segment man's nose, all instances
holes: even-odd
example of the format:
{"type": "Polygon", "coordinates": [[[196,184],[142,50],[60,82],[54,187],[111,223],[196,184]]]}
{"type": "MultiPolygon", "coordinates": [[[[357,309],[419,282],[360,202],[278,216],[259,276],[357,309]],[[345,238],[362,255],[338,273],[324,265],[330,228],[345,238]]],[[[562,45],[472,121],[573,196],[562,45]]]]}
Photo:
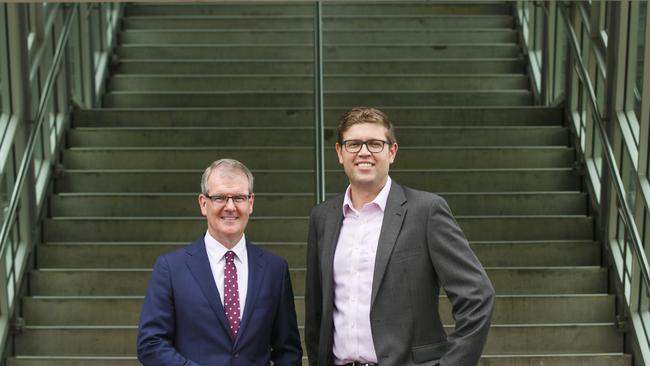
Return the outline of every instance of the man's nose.
{"type": "Polygon", "coordinates": [[[236,208],[235,202],[233,197],[227,197],[225,204],[225,208],[229,209],[233,209],[236,208]]]}
{"type": "Polygon", "coordinates": [[[360,155],[372,155],[372,154],[369,149],[367,143],[363,143],[360,150],[358,153],[360,155]]]}

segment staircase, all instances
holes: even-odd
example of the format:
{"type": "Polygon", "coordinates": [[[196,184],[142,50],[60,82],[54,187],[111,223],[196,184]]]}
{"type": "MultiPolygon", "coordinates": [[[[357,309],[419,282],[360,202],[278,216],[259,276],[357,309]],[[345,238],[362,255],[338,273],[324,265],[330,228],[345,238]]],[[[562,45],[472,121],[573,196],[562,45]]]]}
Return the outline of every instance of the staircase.
{"type": "MultiPolygon", "coordinates": [[[[225,156],[239,159],[252,169],[256,179],[255,211],[246,233],[250,239],[286,258],[290,264],[300,325],[303,321],[304,268],[308,213],[314,201],[312,133],[312,4],[262,4],[253,5],[200,4],[127,5],[111,80],[101,109],[76,112],[63,157],[64,174],[55,181],[41,246],[36,250],[36,267],[29,275],[28,294],[21,302],[26,328],[16,336],[11,366],[136,365],[135,340],[142,298],[155,258],[199,237],[207,226],[196,204],[201,171],[212,161],[225,156]]],[[[575,154],[561,109],[534,107],[509,3],[408,3],[393,4],[328,4],[324,6],[324,44],[327,192],[331,194],[345,190],[346,179],[334,155],[334,125],[339,115],[353,105],[367,105],[381,107],[395,123],[400,149],[390,175],[399,183],[444,195],[496,288],[497,298],[493,323],[481,366],[560,365],[631,366],[631,358],[623,352],[623,331],[616,326],[615,296],[608,294],[608,270],[601,267],[600,243],[594,241],[594,224],[575,164],[575,154]]],[[[449,304],[444,298],[440,310],[450,331],[453,326],[449,304]]]]}

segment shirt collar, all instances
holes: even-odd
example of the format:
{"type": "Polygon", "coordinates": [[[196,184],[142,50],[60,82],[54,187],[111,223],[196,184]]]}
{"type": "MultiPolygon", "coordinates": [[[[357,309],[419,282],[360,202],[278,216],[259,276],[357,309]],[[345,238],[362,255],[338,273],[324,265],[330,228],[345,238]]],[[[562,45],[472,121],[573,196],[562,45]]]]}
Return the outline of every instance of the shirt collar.
{"type": "MultiPolygon", "coordinates": [[[[370,202],[365,205],[375,204],[381,209],[382,213],[385,209],[388,197],[392,183],[390,176],[389,176],[384,186],[374,199],[370,202]]],[[[351,210],[356,212],[352,203],[350,193],[351,195],[351,186],[349,185],[346,190],[344,197],[343,208],[342,206],[344,216],[351,210]]]]}
{"type": "Polygon", "coordinates": [[[204,238],[204,240],[208,254],[214,259],[218,261],[222,259],[229,250],[232,250],[236,256],[242,263],[246,263],[247,259],[247,255],[245,234],[242,235],[242,237],[235,246],[231,249],[226,248],[225,246],[211,236],[207,229],[204,238]]]}

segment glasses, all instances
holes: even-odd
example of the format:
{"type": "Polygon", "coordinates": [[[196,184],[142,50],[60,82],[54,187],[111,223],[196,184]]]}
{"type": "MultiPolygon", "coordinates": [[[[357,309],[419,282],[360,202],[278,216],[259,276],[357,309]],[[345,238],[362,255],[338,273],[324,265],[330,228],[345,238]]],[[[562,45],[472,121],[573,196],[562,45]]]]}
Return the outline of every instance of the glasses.
{"type": "Polygon", "coordinates": [[[230,198],[235,205],[242,205],[247,202],[247,201],[253,195],[251,194],[226,195],[218,194],[213,195],[203,194],[206,198],[210,200],[215,204],[221,205],[225,205],[230,198]]]}
{"type": "Polygon", "coordinates": [[[366,141],[358,140],[346,140],[341,142],[347,152],[352,153],[358,153],[362,148],[364,144],[371,153],[378,153],[384,150],[384,145],[390,143],[387,141],[376,139],[371,139],[366,141]]]}

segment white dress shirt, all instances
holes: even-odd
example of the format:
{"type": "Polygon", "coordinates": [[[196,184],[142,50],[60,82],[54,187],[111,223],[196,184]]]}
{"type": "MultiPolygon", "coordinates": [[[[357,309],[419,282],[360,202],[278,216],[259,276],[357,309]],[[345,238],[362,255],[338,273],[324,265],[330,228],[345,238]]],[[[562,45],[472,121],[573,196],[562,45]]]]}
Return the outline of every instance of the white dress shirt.
{"type": "Polygon", "coordinates": [[[335,253],[333,267],[334,293],[334,303],[333,316],[334,328],[333,345],[334,363],[339,365],[355,361],[377,363],[377,358],[372,336],[370,320],[370,305],[376,253],[386,204],[391,185],[390,176],[385,185],[373,201],[366,204],[358,211],[353,207],[350,195],[350,186],[346,191],[343,204],[343,213],[344,217],[335,253]]]}
{"type": "Polygon", "coordinates": [[[224,279],[225,253],[231,250],[235,253],[234,263],[237,270],[238,287],[240,306],[240,316],[243,317],[246,297],[247,293],[248,277],[248,262],[245,235],[243,235],[239,242],[230,250],[224,246],[215,239],[206,231],[204,239],[211,269],[219,294],[222,306],[224,302],[224,279]]]}

